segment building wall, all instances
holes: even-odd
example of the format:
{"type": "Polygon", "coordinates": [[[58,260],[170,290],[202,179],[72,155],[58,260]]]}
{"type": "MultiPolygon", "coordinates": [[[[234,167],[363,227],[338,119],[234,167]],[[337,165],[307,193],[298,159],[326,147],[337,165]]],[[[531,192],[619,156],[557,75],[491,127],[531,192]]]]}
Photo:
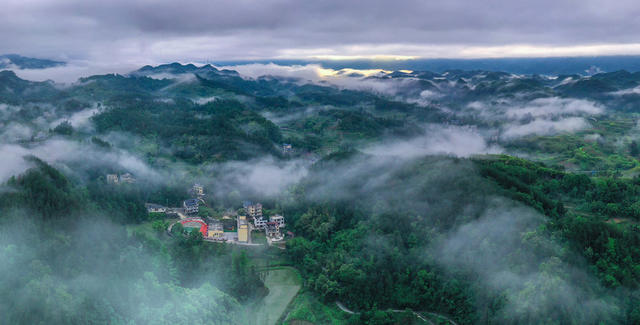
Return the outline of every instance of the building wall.
{"type": "Polygon", "coordinates": [[[208,233],[208,237],[214,238],[218,238],[223,237],[223,231],[221,230],[215,230],[209,229],[208,233]]]}
{"type": "Polygon", "coordinates": [[[244,242],[248,242],[248,229],[247,225],[241,225],[241,226],[238,230],[238,241],[244,242]]]}

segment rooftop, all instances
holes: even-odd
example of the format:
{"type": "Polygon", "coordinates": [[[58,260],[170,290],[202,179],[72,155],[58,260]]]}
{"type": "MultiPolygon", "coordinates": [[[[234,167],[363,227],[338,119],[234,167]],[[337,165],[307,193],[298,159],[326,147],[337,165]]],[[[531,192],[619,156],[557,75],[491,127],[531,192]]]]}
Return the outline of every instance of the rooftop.
{"type": "Polygon", "coordinates": [[[184,203],[187,206],[197,206],[198,204],[198,200],[196,199],[187,199],[189,200],[185,200],[184,203]]]}
{"type": "Polygon", "coordinates": [[[211,230],[223,230],[223,227],[222,223],[218,222],[213,222],[208,224],[208,228],[211,230]]]}
{"type": "Polygon", "coordinates": [[[145,203],[145,207],[147,208],[151,208],[156,209],[164,208],[164,206],[158,204],[150,203],[145,203]]]}

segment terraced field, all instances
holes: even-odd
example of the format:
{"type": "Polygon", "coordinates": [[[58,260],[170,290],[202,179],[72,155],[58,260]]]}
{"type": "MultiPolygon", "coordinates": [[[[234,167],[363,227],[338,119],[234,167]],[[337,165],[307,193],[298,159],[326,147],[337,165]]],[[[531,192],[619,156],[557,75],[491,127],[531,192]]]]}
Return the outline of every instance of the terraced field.
{"type": "Polygon", "coordinates": [[[291,301],[297,294],[301,287],[301,278],[298,272],[294,268],[288,267],[277,267],[268,271],[265,280],[265,284],[269,290],[268,295],[258,303],[250,307],[250,312],[246,313],[247,318],[246,323],[252,325],[270,325],[275,324],[291,301]]]}

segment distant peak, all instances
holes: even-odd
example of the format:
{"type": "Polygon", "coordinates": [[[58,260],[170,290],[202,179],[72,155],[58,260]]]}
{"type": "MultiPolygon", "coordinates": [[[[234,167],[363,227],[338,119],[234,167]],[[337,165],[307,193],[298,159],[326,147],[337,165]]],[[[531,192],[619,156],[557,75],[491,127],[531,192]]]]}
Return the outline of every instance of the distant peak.
{"type": "Polygon", "coordinates": [[[11,68],[16,67],[19,69],[42,69],[66,65],[66,63],[61,61],[56,61],[47,59],[43,59],[27,57],[16,54],[5,54],[0,56],[0,69],[5,68],[11,68]]]}

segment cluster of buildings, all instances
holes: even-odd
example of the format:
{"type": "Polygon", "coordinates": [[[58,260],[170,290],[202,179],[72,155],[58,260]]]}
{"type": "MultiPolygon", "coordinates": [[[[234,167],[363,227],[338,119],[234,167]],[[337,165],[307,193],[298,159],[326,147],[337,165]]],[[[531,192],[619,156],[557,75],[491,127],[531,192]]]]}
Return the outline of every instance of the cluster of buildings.
{"type": "MultiPolygon", "coordinates": [[[[232,241],[236,241],[240,243],[251,243],[251,234],[252,230],[264,231],[267,238],[271,241],[278,241],[283,239],[282,228],[286,227],[284,216],[277,214],[272,215],[267,218],[263,215],[263,208],[262,204],[249,201],[243,202],[243,210],[237,210],[244,213],[236,214],[234,209],[232,214],[235,216],[236,237],[229,237],[232,232],[225,235],[223,222],[228,221],[233,222],[233,218],[226,216],[219,220],[214,220],[210,218],[201,219],[203,218],[193,217],[194,214],[198,214],[200,202],[204,202],[205,195],[203,185],[196,184],[191,188],[190,192],[195,198],[191,198],[183,201],[182,208],[169,208],[158,204],[150,203],[144,204],[149,213],[177,213],[180,217],[179,221],[188,231],[192,231],[196,229],[202,233],[204,238],[209,240],[232,241]],[[185,214],[180,214],[181,210],[185,214]]],[[[233,225],[227,225],[233,231],[233,225]]]]}
{"type": "Polygon", "coordinates": [[[272,240],[281,240],[283,236],[280,229],[285,227],[285,222],[283,216],[277,214],[271,216],[267,219],[263,216],[262,209],[262,205],[259,203],[253,203],[249,201],[246,201],[243,203],[243,207],[249,217],[253,219],[254,229],[264,230],[267,237],[272,240]]]}
{"type": "Polygon", "coordinates": [[[197,214],[199,211],[199,201],[203,200],[205,195],[203,186],[199,184],[194,184],[190,191],[191,194],[197,198],[194,198],[183,201],[183,208],[186,214],[197,214]]]}
{"type": "Polygon", "coordinates": [[[107,183],[113,184],[128,183],[135,183],[136,181],[132,174],[128,173],[125,173],[120,175],[116,174],[107,174],[106,177],[107,183]]]}

